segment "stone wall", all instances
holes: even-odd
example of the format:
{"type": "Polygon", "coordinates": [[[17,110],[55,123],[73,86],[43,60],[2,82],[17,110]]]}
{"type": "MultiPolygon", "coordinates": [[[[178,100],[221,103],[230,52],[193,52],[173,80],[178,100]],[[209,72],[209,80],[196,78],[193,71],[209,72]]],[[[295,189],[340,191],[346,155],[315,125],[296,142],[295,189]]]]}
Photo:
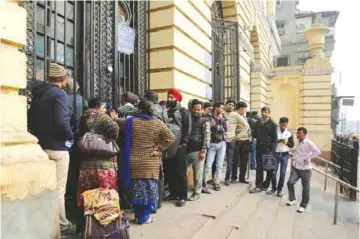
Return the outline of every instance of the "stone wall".
{"type": "Polygon", "coordinates": [[[0,108],[1,122],[0,126],[1,138],[1,232],[1,238],[11,239],[24,238],[30,239],[47,238],[59,238],[59,218],[56,193],[56,174],[55,163],[50,161],[37,143],[37,139],[27,132],[27,108],[26,97],[18,95],[19,89],[26,88],[26,55],[18,50],[26,45],[26,10],[18,5],[18,1],[0,1],[0,85],[1,89],[0,100],[0,108]]]}

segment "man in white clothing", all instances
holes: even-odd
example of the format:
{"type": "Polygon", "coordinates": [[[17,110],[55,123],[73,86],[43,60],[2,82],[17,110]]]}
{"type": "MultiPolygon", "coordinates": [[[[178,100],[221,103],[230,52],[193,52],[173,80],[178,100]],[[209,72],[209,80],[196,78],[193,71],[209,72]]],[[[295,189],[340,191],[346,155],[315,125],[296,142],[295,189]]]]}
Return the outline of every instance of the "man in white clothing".
{"type": "Polygon", "coordinates": [[[287,184],[289,193],[289,201],[287,205],[291,206],[296,204],[295,191],[294,186],[299,179],[301,179],[303,187],[302,196],[302,200],[300,204],[300,208],[298,210],[299,213],[303,213],[305,210],[310,200],[310,183],[312,171],[311,159],[317,157],[321,154],[321,151],[317,148],[313,142],[306,138],[307,133],[307,129],[303,127],[299,127],[297,131],[297,137],[298,141],[296,145],[296,151],[293,158],[293,163],[290,177],[287,184]]]}

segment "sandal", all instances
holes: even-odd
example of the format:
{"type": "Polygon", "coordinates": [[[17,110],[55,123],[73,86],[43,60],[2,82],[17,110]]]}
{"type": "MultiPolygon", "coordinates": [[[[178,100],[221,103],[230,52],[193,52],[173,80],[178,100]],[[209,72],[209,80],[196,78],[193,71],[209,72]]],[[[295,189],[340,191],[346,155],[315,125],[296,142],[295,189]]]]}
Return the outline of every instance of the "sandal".
{"type": "Polygon", "coordinates": [[[262,192],[262,190],[258,188],[255,188],[251,190],[250,189],[249,193],[253,194],[262,192]]]}

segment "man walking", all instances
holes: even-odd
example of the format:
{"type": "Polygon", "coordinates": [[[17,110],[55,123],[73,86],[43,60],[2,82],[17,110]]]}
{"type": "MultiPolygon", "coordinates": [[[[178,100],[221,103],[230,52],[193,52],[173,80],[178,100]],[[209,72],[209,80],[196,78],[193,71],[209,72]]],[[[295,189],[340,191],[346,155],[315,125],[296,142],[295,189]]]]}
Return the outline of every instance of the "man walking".
{"type": "Polygon", "coordinates": [[[192,195],[189,199],[189,201],[195,201],[199,199],[201,194],[203,178],[203,172],[206,153],[209,148],[210,144],[210,125],[207,119],[202,116],[201,112],[202,102],[197,99],[193,99],[191,107],[191,132],[189,138],[189,142],[187,146],[187,162],[188,166],[192,165],[193,169],[194,183],[194,191],[192,195]]]}
{"type": "Polygon", "coordinates": [[[294,186],[300,178],[303,186],[302,193],[302,200],[300,204],[300,208],[297,210],[299,213],[303,213],[307,207],[310,200],[310,185],[312,170],[311,159],[317,157],[321,154],[321,151],[317,148],[313,142],[306,138],[307,134],[307,129],[303,127],[299,127],[297,131],[297,137],[298,141],[296,144],[296,151],[293,158],[293,163],[289,180],[288,181],[289,201],[287,205],[291,206],[296,204],[295,191],[294,186]]]}
{"type": "Polygon", "coordinates": [[[232,182],[237,182],[237,169],[240,165],[239,182],[247,184],[250,183],[245,179],[248,163],[250,150],[251,142],[250,144],[251,138],[251,130],[250,126],[247,121],[247,119],[242,115],[246,115],[247,104],[244,102],[238,102],[235,107],[237,116],[236,122],[235,139],[236,140],[235,147],[234,165],[233,165],[231,178],[232,182]]]}
{"type": "Polygon", "coordinates": [[[69,111],[69,100],[67,95],[63,89],[66,85],[69,78],[69,74],[65,68],[57,64],[51,63],[49,68],[48,77],[48,81],[38,81],[33,87],[32,91],[33,97],[29,114],[29,127],[32,133],[37,137],[42,148],[48,155],[50,160],[54,160],[56,164],[57,180],[57,194],[58,192],[60,230],[62,235],[68,235],[75,234],[75,230],[67,219],[65,211],[65,201],[64,199],[68,174],[69,164],[69,150],[73,143],[73,135],[70,124],[69,111]]]}
{"type": "Polygon", "coordinates": [[[264,154],[272,154],[276,151],[277,141],[277,126],[275,122],[270,118],[270,107],[263,107],[261,110],[261,118],[256,122],[254,126],[253,137],[256,138],[257,142],[256,154],[257,158],[256,179],[255,185],[256,187],[249,192],[252,193],[259,193],[263,191],[266,191],[270,184],[272,177],[273,171],[267,171],[266,179],[267,180],[263,181],[263,158],[262,160],[264,154]]]}
{"type": "Polygon", "coordinates": [[[276,150],[275,156],[277,160],[277,167],[273,175],[271,183],[272,183],[272,188],[267,194],[271,195],[277,192],[277,196],[281,197],[283,194],[282,190],[283,188],[286,173],[290,148],[293,148],[294,144],[294,140],[292,132],[287,129],[289,119],[286,117],[282,117],[279,121],[279,125],[277,129],[278,137],[278,142],[276,150]],[[280,175],[278,185],[277,184],[277,172],[280,164],[280,175]]]}
{"type": "Polygon", "coordinates": [[[215,177],[213,185],[215,191],[221,191],[220,183],[220,179],[224,160],[226,151],[225,133],[227,130],[227,124],[226,117],[222,113],[222,103],[215,103],[214,105],[213,116],[210,121],[211,139],[210,148],[207,156],[206,163],[204,171],[203,180],[203,186],[202,193],[209,194],[211,193],[207,187],[206,182],[209,173],[210,173],[214,160],[216,160],[216,168],[215,177]]]}
{"type": "MultiPolygon", "coordinates": [[[[227,168],[225,178],[225,185],[228,186],[230,185],[230,177],[231,175],[234,158],[235,144],[235,132],[237,124],[237,120],[239,116],[234,110],[235,105],[235,101],[231,100],[227,100],[226,104],[225,105],[225,115],[227,119],[228,125],[228,129],[225,135],[226,147],[226,156],[227,168]]],[[[236,164],[235,167],[237,166],[236,164]]]]}
{"type": "Polygon", "coordinates": [[[187,162],[186,164],[187,148],[190,128],[190,115],[188,109],[181,106],[182,96],[179,90],[173,88],[168,90],[168,100],[167,104],[168,110],[168,126],[175,135],[175,140],[171,147],[166,151],[167,158],[164,162],[165,181],[169,184],[170,195],[169,199],[178,200],[177,205],[180,207],[185,206],[187,198],[187,162]]]}

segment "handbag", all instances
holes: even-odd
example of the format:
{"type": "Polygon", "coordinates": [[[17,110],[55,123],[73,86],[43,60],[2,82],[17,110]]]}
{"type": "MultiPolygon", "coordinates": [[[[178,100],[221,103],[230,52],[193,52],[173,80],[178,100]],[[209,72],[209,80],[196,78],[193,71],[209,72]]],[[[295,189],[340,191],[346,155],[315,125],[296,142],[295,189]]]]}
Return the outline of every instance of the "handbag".
{"type": "Polygon", "coordinates": [[[273,153],[268,152],[264,154],[263,154],[262,158],[263,164],[263,169],[264,171],[268,171],[275,170],[277,166],[277,160],[273,153]]]}
{"type": "Polygon", "coordinates": [[[77,146],[81,152],[91,155],[91,156],[110,157],[116,156],[119,153],[120,149],[119,147],[114,140],[110,140],[106,139],[103,135],[98,134],[94,132],[95,119],[92,127],[89,132],[87,132],[81,137],[77,143],[77,146]]]}
{"type": "Polygon", "coordinates": [[[105,227],[100,224],[94,217],[93,215],[86,215],[85,218],[85,225],[84,230],[82,233],[84,239],[130,239],[130,235],[129,230],[130,224],[128,220],[124,214],[122,214],[114,221],[105,227]]]}

